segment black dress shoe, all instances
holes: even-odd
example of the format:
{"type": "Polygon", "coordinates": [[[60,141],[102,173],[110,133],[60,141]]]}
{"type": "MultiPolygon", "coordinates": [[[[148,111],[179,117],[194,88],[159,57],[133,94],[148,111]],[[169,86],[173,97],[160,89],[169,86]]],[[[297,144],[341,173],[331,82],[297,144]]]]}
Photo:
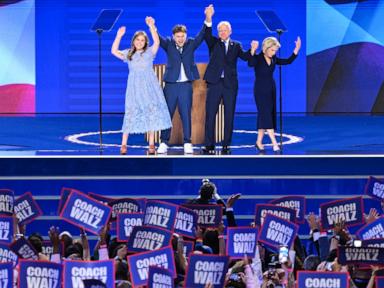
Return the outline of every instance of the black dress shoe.
{"type": "Polygon", "coordinates": [[[202,150],[203,154],[214,154],[215,152],[215,146],[211,145],[207,145],[209,146],[205,146],[202,150]]]}
{"type": "Polygon", "coordinates": [[[259,153],[260,154],[265,154],[266,152],[264,148],[262,149],[256,144],[255,146],[259,153]]]}
{"type": "Polygon", "coordinates": [[[230,150],[229,146],[226,146],[226,145],[222,147],[221,154],[223,155],[227,155],[231,154],[231,148],[230,150]]]}

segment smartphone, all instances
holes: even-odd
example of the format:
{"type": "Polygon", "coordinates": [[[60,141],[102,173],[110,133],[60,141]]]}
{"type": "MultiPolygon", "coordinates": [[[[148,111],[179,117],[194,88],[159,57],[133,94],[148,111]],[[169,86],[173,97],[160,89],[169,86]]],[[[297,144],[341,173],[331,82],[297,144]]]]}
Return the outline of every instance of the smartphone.
{"type": "Polygon", "coordinates": [[[279,263],[281,263],[282,264],[287,262],[288,260],[289,254],[289,250],[287,246],[280,246],[279,251],[279,263]]]}

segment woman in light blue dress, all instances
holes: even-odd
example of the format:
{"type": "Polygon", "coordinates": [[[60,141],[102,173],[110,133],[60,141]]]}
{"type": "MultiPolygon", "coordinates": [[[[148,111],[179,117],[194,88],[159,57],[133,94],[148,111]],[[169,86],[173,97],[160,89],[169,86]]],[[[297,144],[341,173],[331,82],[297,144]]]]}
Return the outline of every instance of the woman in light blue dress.
{"type": "Polygon", "coordinates": [[[131,41],[131,49],[119,50],[119,45],[122,37],[125,33],[125,27],[120,27],[113,43],[111,51],[113,55],[127,63],[129,68],[129,73],[126,92],[125,107],[125,115],[122,130],[123,134],[120,153],[127,154],[127,143],[129,134],[144,133],[148,132],[149,136],[149,154],[155,154],[154,135],[154,131],[163,130],[171,127],[172,125],[168,109],[165,100],[164,95],[153,69],[153,60],[158,50],[160,42],[159,37],[156,31],[155,20],[151,17],[146,17],[145,21],[149,28],[153,39],[153,45],[149,47],[149,41],[148,37],[144,31],[137,31],[134,35],[131,41]]]}

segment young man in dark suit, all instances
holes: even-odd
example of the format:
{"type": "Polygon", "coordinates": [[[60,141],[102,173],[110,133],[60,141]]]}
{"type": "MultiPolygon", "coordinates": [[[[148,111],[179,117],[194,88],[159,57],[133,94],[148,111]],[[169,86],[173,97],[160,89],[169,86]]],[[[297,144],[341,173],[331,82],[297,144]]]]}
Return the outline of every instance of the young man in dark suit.
{"type": "MultiPolygon", "coordinates": [[[[172,38],[164,38],[160,36],[160,45],[165,51],[167,55],[167,64],[164,76],[165,85],[164,92],[169,111],[172,119],[177,105],[180,114],[183,128],[184,154],[193,154],[193,147],[191,143],[191,120],[192,98],[192,81],[200,79],[197,67],[194,60],[194,52],[204,40],[205,35],[206,25],[204,25],[198,35],[194,38],[187,38],[187,28],[183,25],[177,25],[173,27],[172,38]]],[[[162,131],[161,138],[162,143],[160,145],[157,152],[161,154],[167,153],[171,129],[162,131]]]]}
{"type": "Polygon", "coordinates": [[[237,62],[238,58],[247,61],[251,58],[250,50],[245,52],[239,42],[229,39],[232,32],[230,23],[226,21],[220,22],[217,27],[218,31],[218,37],[212,36],[212,17],[214,13],[214,9],[211,4],[206,10],[206,23],[207,27],[205,35],[205,40],[209,49],[210,58],[204,78],[207,83],[206,113],[205,132],[205,147],[202,151],[207,154],[214,153],[215,149],[215,118],[222,98],[224,105],[224,136],[222,154],[230,154],[230,146],[232,139],[234,117],[236,100],[238,91],[237,62]]]}

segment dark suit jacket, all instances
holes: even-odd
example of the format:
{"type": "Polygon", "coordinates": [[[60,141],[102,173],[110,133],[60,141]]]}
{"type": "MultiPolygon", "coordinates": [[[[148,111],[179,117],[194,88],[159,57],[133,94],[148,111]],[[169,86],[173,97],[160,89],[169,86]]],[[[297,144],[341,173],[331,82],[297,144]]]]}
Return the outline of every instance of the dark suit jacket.
{"type": "Polygon", "coordinates": [[[174,40],[170,38],[165,38],[159,35],[160,39],[160,45],[165,51],[167,55],[167,62],[166,69],[164,75],[164,82],[176,82],[180,74],[181,63],[183,63],[186,76],[191,81],[196,80],[200,78],[197,67],[195,63],[194,56],[194,52],[204,40],[206,25],[204,25],[198,35],[194,38],[188,38],[185,43],[181,55],[177,48],[174,40]]]}
{"type": "Polygon", "coordinates": [[[241,44],[238,42],[230,39],[228,50],[227,54],[225,54],[225,45],[219,38],[212,35],[212,27],[206,27],[205,40],[208,46],[209,50],[210,58],[208,66],[205,73],[204,78],[208,83],[216,83],[220,80],[223,70],[225,75],[224,80],[224,85],[228,87],[238,88],[237,67],[237,63],[238,57],[245,61],[248,61],[251,57],[250,50],[246,51],[243,50],[241,44]]]}

